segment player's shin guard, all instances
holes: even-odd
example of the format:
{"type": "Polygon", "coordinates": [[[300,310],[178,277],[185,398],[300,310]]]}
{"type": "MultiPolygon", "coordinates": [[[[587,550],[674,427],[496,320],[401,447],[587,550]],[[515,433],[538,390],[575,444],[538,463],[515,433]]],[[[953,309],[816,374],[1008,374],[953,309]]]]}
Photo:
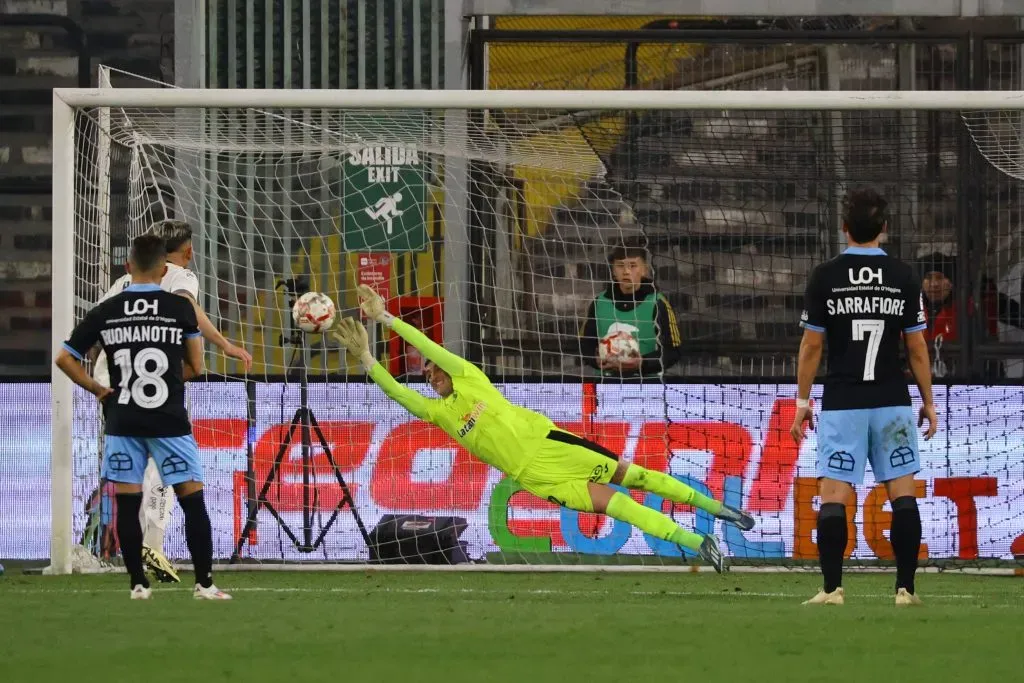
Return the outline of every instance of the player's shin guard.
{"type": "Polygon", "coordinates": [[[209,587],[213,584],[212,573],[212,531],[202,489],[186,496],[179,497],[179,501],[184,515],[186,540],[193,563],[196,583],[205,588],[209,587]]]}
{"type": "Polygon", "coordinates": [[[660,538],[693,550],[698,550],[703,540],[701,535],[684,530],[668,517],[657,511],[639,504],[626,494],[616,492],[611,498],[607,506],[606,514],[614,518],[628,523],[655,537],[660,538]]]}
{"type": "Polygon", "coordinates": [[[124,563],[129,575],[132,589],[138,584],[148,588],[149,584],[144,571],[142,555],[142,530],[139,520],[139,511],[141,507],[142,499],[141,493],[116,493],[117,512],[116,528],[120,547],[124,563]]]}
{"type": "Polygon", "coordinates": [[[842,585],[842,571],[843,557],[848,539],[847,519],[845,505],[840,503],[825,503],[820,508],[817,520],[817,541],[820,565],[824,583],[824,591],[829,594],[842,585]]]}
{"type": "Polygon", "coordinates": [[[915,579],[921,542],[922,524],[916,498],[912,496],[903,496],[892,501],[892,521],[890,538],[897,564],[896,591],[904,587],[912,596],[915,591],[915,579]]]}
{"type": "Polygon", "coordinates": [[[691,487],[664,473],[644,468],[632,463],[628,468],[622,482],[625,487],[654,493],[674,502],[691,505],[717,516],[722,511],[722,503],[700,493],[691,487]]]}

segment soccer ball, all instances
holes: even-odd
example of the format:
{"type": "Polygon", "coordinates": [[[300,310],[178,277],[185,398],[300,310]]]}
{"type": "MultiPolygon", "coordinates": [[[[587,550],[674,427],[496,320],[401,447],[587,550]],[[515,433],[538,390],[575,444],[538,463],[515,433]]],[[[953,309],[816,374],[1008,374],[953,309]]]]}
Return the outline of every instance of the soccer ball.
{"type": "Polygon", "coordinates": [[[608,335],[600,340],[598,348],[601,360],[606,360],[610,358],[618,360],[625,360],[631,358],[635,358],[640,356],[639,344],[633,335],[626,331],[621,330],[608,335]]]}
{"type": "Polygon", "coordinates": [[[295,323],[305,333],[320,333],[328,329],[335,323],[336,309],[332,300],[325,294],[318,292],[307,292],[298,299],[292,309],[292,316],[295,323]]]}

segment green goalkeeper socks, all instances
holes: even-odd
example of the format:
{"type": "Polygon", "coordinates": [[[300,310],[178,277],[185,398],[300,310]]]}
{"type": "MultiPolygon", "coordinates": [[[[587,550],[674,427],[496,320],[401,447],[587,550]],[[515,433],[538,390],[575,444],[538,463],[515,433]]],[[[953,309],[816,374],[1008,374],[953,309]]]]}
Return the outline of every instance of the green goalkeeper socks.
{"type": "Polygon", "coordinates": [[[607,506],[606,514],[614,518],[628,523],[653,536],[693,550],[699,549],[703,540],[701,535],[684,530],[662,513],[639,504],[626,494],[616,492],[611,498],[607,506]]]}
{"type": "Polygon", "coordinates": [[[691,505],[717,516],[722,511],[722,503],[702,494],[671,476],[664,473],[646,469],[637,465],[631,464],[627,469],[622,485],[628,488],[642,490],[656,494],[674,502],[691,505]]]}

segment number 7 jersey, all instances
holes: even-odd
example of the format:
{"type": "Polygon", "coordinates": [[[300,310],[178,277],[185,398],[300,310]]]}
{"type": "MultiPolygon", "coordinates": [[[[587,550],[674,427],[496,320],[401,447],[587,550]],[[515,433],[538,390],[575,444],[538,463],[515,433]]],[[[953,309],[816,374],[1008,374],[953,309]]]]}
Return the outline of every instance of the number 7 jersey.
{"type": "Polygon", "coordinates": [[[105,434],[121,436],[168,437],[190,435],[191,428],[186,409],[183,370],[186,340],[200,335],[192,303],[182,296],[165,291],[156,285],[131,285],[121,293],[100,303],[90,311],[73,331],[64,348],[81,361],[97,342],[110,359],[110,385],[115,391],[104,403],[105,434]]]}
{"type": "Polygon", "coordinates": [[[926,316],[919,283],[912,268],[878,248],[851,247],[837,257],[816,267],[808,280],[801,327],[825,334],[827,345],[827,373],[822,400],[822,410],[863,409],[911,404],[900,352],[902,334],[926,330],[926,316]]]}

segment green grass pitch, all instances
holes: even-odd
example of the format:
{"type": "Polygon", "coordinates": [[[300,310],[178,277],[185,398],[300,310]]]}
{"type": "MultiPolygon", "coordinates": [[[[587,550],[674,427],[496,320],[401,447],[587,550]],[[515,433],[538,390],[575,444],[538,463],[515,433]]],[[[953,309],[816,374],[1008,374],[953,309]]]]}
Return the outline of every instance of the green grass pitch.
{"type": "Polygon", "coordinates": [[[718,683],[829,681],[1020,681],[1024,635],[1024,578],[926,574],[918,579],[924,608],[894,608],[891,596],[892,574],[847,576],[847,605],[838,609],[800,606],[818,587],[818,576],[808,573],[766,574],[454,573],[373,571],[352,573],[220,573],[217,584],[236,595],[230,603],[192,601],[188,586],[157,587],[151,602],[130,602],[124,576],[37,577],[10,573],[0,578],[0,681],[27,683],[39,681],[244,682],[513,681],[517,683],[672,681],[718,683]]]}

